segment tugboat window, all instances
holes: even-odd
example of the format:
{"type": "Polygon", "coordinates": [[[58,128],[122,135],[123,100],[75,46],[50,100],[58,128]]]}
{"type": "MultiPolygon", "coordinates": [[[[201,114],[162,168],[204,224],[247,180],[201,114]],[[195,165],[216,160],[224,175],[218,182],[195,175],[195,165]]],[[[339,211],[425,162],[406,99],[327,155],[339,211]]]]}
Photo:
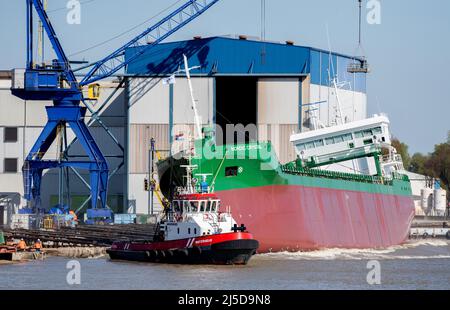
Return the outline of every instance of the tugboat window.
{"type": "Polygon", "coordinates": [[[239,167],[227,167],[225,171],[225,176],[228,177],[233,177],[238,175],[238,173],[239,167]]]}
{"type": "Polygon", "coordinates": [[[179,206],[179,202],[178,201],[174,201],[173,206],[174,211],[177,212],[181,211],[179,206]]]}
{"type": "Polygon", "coordinates": [[[216,204],[214,206],[214,212],[215,212],[219,211],[220,207],[220,201],[216,201],[216,204]]]}
{"type": "Polygon", "coordinates": [[[191,202],[191,207],[190,212],[198,212],[198,206],[199,202],[195,201],[196,202],[191,202]]]}
{"type": "Polygon", "coordinates": [[[206,202],[202,201],[200,203],[200,212],[204,212],[205,210],[205,203],[206,202]]]}
{"type": "Polygon", "coordinates": [[[207,205],[206,212],[210,212],[211,210],[211,201],[208,201],[207,205]]]}

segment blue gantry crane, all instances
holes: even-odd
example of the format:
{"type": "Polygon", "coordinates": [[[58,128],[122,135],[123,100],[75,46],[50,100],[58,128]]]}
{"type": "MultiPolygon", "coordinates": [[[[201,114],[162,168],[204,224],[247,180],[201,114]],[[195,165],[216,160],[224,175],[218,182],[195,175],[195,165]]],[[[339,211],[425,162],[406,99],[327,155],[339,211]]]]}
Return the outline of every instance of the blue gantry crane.
{"type": "MultiPolygon", "coordinates": [[[[31,202],[34,207],[40,207],[40,199],[42,175],[45,170],[67,168],[87,170],[90,174],[91,208],[87,210],[88,223],[105,222],[110,222],[113,216],[112,212],[107,206],[108,177],[109,172],[108,163],[87,127],[85,121],[88,104],[88,99],[83,94],[83,88],[118,73],[144,53],[198,17],[220,0],[189,0],[155,24],[103,59],[90,65],[90,70],[82,79],[78,81],[46,12],[41,0],[26,0],[27,22],[27,61],[25,70],[21,69],[13,69],[13,77],[12,94],[24,100],[33,101],[53,101],[53,106],[46,107],[48,121],[31,150],[24,163],[23,170],[25,199],[31,202]],[[73,131],[89,159],[85,161],[75,161],[62,156],[55,160],[45,160],[44,157],[60,132],[68,127],[73,131]],[[33,58],[34,12],[34,8],[55,53],[56,57],[51,64],[36,64],[33,58]],[[125,50],[130,49],[133,53],[128,53],[125,59],[125,50]]],[[[62,154],[66,150],[62,146],[62,154]]]]}

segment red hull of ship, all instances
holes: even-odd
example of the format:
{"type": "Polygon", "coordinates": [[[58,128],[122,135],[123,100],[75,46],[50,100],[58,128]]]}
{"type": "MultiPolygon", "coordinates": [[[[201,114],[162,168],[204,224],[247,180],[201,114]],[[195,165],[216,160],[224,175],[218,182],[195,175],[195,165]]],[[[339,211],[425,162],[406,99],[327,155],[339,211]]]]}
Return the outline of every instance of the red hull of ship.
{"type": "Polygon", "coordinates": [[[384,248],[404,243],[408,237],[411,223],[414,216],[413,202],[411,197],[321,188],[314,188],[291,185],[279,185],[222,191],[216,193],[222,200],[222,207],[231,206],[234,218],[239,224],[243,222],[261,244],[258,252],[314,250],[326,248],[384,248]]]}

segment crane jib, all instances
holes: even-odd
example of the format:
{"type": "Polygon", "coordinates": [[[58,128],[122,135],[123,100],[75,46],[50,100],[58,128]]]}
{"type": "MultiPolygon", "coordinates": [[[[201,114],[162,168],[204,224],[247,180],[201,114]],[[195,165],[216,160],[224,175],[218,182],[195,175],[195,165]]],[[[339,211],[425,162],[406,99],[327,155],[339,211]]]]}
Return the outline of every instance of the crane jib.
{"type": "Polygon", "coordinates": [[[194,20],[205,12],[220,0],[190,0],[154,25],[148,28],[142,33],[103,59],[95,63],[93,67],[79,84],[83,86],[90,84],[108,77],[116,73],[161,42],[194,20]],[[136,53],[127,59],[119,60],[120,57],[124,57],[125,51],[130,48],[137,48],[136,53]]]}

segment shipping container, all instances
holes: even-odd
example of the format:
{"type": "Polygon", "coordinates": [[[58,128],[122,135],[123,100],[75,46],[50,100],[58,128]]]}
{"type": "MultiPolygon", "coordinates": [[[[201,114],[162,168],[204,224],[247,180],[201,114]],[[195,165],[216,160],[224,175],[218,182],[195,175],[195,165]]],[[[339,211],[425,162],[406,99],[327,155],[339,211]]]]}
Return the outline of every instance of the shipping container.
{"type": "Polygon", "coordinates": [[[132,224],[136,223],[136,214],[115,214],[114,217],[114,224],[121,225],[132,224]]]}

